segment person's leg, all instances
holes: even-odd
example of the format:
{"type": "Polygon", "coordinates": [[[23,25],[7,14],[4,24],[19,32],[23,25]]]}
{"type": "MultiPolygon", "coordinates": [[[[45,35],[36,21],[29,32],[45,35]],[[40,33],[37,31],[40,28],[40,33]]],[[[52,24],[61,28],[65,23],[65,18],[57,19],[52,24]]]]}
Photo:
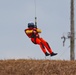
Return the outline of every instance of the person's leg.
{"type": "Polygon", "coordinates": [[[40,38],[41,41],[44,45],[52,57],[53,56],[58,54],[56,53],[54,53],[48,43],[49,42],[47,42],[42,38],[40,38]]]}
{"type": "Polygon", "coordinates": [[[41,41],[47,49],[50,54],[53,52],[51,48],[48,43],[49,42],[47,42],[42,38],[40,38],[41,41]]]}
{"type": "Polygon", "coordinates": [[[39,38],[32,38],[31,40],[32,42],[37,44],[40,45],[41,50],[43,51],[46,56],[50,55],[48,54],[44,45],[39,38]]]}

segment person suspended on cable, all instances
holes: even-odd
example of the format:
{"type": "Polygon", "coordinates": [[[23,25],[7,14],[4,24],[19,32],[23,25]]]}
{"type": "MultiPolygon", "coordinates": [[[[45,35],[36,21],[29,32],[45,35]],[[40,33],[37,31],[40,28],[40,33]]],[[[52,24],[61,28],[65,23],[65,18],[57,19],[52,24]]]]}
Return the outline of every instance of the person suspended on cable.
{"type": "Polygon", "coordinates": [[[46,41],[41,37],[40,37],[39,33],[41,33],[41,30],[39,28],[38,29],[36,25],[33,24],[35,23],[28,23],[28,28],[24,30],[25,34],[28,36],[33,43],[39,45],[41,49],[46,56],[50,56],[48,55],[53,56],[57,55],[57,53],[54,53],[49,45],[47,41],[46,41]]]}

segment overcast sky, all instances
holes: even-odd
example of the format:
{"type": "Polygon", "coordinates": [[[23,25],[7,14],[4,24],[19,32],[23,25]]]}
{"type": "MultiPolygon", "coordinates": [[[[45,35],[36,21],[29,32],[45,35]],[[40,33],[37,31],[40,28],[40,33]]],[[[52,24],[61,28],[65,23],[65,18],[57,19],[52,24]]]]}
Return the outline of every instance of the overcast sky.
{"type": "MultiPolygon", "coordinates": [[[[23,59],[27,58],[38,59],[45,59],[45,56],[44,54],[38,45],[34,45],[26,35],[25,36],[24,29],[27,28],[27,24],[30,22],[34,22],[35,12],[35,0],[0,0],[0,59],[23,59]]],[[[38,29],[39,27],[42,31],[43,32],[39,35],[43,38],[49,43],[53,51],[58,53],[58,55],[53,57],[46,57],[48,59],[53,59],[60,60],[58,59],[64,60],[62,59],[69,60],[70,58],[70,40],[68,39],[66,40],[64,48],[63,45],[63,39],[60,38],[63,36],[63,33],[66,37],[69,31],[70,33],[70,0],[36,0],[36,11],[37,21],[38,29]]],[[[76,14],[75,15],[75,22],[76,20],[76,14]]],[[[76,9],[75,7],[75,13],[76,13],[76,9]]],[[[75,4],[76,2],[76,0],[75,0],[75,4]]],[[[74,6],[76,7],[76,4],[74,6]]],[[[75,56],[76,59],[76,54],[75,56]]],[[[76,25],[76,21],[75,24],[76,25]]],[[[76,30],[76,26],[75,27],[76,30]]],[[[76,53],[76,49],[75,52],[76,53]]]]}

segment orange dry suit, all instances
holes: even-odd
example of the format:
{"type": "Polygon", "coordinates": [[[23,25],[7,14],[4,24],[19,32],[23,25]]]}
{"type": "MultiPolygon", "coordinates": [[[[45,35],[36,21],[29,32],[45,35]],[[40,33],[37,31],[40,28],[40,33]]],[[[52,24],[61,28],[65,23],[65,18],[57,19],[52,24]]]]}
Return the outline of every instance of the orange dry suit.
{"type": "Polygon", "coordinates": [[[39,36],[39,33],[41,33],[41,30],[37,28],[29,28],[24,30],[26,34],[31,40],[34,44],[36,44],[40,45],[40,47],[46,56],[49,56],[47,55],[47,51],[48,49],[49,55],[52,54],[52,50],[49,45],[44,39],[39,36]]]}

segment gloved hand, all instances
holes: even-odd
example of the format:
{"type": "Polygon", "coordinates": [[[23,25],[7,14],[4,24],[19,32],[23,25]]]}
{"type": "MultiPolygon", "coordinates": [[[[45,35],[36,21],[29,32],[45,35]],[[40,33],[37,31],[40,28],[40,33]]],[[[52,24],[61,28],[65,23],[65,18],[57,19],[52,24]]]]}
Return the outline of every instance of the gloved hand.
{"type": "Polygon", "coordinates": [[[37,31],[37,28],[33,28],[34,31],[37,31]]]}
{"type": "Polygon", "coordinates": [[[37,28],[33,28],[33,33],[36,34],[37,32],[37,28]]]}
{"type": "Polygon", "coordinates": [[[33,30],[33,33],[36,34],[38,32],[35,30],[33,30]]]}

